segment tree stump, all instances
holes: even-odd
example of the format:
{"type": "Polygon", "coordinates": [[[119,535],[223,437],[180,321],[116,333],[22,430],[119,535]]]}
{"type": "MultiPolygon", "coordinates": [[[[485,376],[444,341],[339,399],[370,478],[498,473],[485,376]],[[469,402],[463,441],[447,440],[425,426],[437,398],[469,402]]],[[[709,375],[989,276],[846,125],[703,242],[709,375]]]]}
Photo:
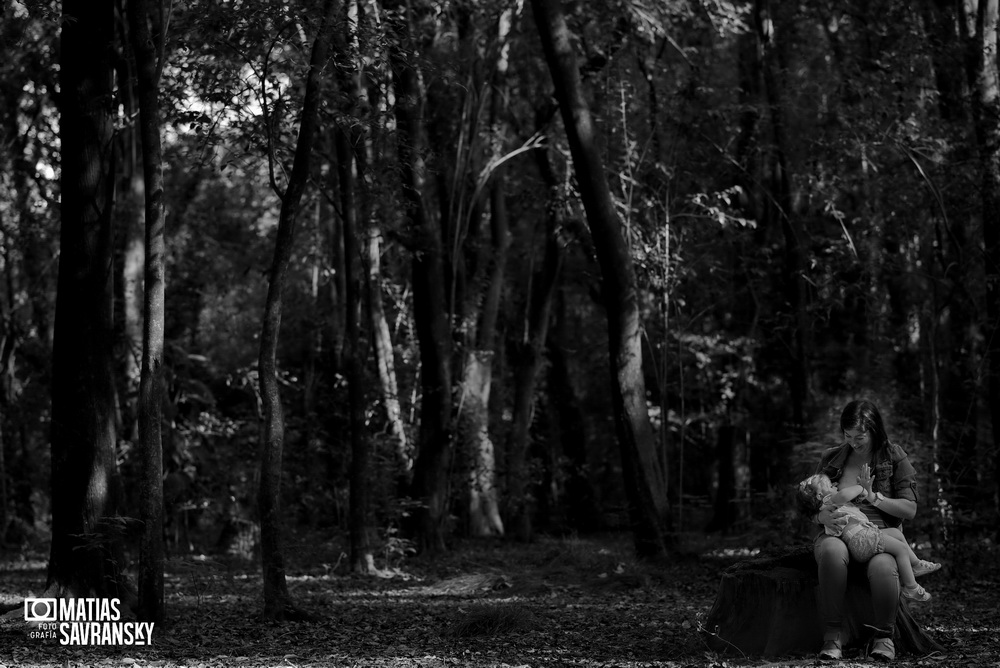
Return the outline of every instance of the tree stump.
{"type": "MultiPolygon", "coordinates": [[[[723,573],[716,600],[706,619],[704,632],[709,645],[718,652],[771,657],[794,654],[816,654],[822,646],[822,632],[816,604],[817,570],[811,545],[749,559],[730,566],[723,573]]],[[[846,604],[847,615],[842,632],[842,641],[845,648],[861,645],[870,640],[873,613],[865,566],[852,561],[849,570],[846,604]]],[[[914,619],[906,601],[900,598],[893,638],[897,651],[920,655],[943,648],[923,631],[914,619]]]]}

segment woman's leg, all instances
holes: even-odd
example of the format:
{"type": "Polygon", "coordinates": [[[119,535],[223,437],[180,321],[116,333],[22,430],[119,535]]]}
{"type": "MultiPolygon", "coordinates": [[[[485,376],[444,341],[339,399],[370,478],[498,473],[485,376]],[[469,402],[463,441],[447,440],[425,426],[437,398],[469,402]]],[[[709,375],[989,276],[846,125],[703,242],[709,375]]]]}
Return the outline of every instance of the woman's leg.
{"type": "Polygon", "coordinates": [[[899,580],[896,561],[890,554],[882,553],[874,557],[869,561],[867,572],[871,595],[874,615],[875,638],[891,638],[893,634],[898,603],[899,593],[899,580]]]}
{"type": "MultiPolygon", "coordinates": [[[[824,639],[838,637],[844,620],[844,603],[847,583],[849,556],[847,545],[839,538],[834,536],[822,535],[814,542],[814,555],[817,563],[819,586],[817,590],[818,599],[817,603],[820,620],[823,625],[824,639]]],[[[895,568],[895,561],[886,554],[887,558],[895,568]]]]}

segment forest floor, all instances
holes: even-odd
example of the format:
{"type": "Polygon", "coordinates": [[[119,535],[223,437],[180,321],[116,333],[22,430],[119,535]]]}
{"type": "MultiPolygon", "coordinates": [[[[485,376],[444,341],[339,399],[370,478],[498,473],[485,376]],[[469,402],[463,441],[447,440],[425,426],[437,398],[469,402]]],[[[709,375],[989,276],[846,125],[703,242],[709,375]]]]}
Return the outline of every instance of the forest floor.
{"type": "MultiPolygon", "coordinates": [[[[288,584],[296,603],[315,617],[309,622],[261,623],[261,576],[256,565],[220,556],[184,556],[169,559],[166,578],[167,621],[153,629],[151,646],[62,646],[57,639],[32,639],[18,608],[0,622],[0,666],[155,666],[160,667],[279,666],[283,667],[348,666],[389,668],[462,666],[526,668],[530,666],[633,667],[644,666],[725,668],[822,665],[814,656],[765,659],[718,654],[707,646],[702,624],[715,598],[722,571],[747,553],[744,540],[700,537],[686,540],[684,552],[662,564],[637,563],[631,556],[630,537],[540,539],[527,546],[492,540],[464,542],[442,556],[398,559],[377,577],[345,574],[341,545],[315,536],[295,536],[286,541],[288,584]]],[[[916,609],[915,618],[946,650],[925,657],[901,656],[893,666],[1000,667],[1000,583],[996,545],[976,545],[974,567],[956,573],[948,564],[924,583],[935,598],[916,609]]],[[[8,610],[44,588],[44,555],[0,553],[0,603],[8,610]]],[[[874,665],[854,651],[840,666],[874,665]]]]}

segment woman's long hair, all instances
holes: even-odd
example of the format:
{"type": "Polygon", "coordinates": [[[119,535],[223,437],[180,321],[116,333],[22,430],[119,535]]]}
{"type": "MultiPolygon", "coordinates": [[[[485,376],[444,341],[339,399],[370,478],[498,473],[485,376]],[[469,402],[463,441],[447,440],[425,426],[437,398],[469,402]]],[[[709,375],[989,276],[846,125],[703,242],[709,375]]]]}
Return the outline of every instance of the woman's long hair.
{"type": "Polygon", "coordinates": [[[842,431],[854,429],[860,429],[869,433],[872,439],[873,453],[888,447],[889,441],[881,414],[875,404],[867,400],[855,400],[846,405],[841,415],[840,424],[842,431]]]}

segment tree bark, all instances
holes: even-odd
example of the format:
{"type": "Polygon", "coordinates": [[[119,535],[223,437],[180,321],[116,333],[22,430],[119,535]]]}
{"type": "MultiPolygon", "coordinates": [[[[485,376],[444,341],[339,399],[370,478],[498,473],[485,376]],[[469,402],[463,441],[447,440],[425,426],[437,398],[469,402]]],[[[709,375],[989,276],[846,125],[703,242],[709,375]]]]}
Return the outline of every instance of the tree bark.
{"type": "MultiPolygon", "coordinates": [[[[487,166],[481,171],[469,204],[469,216],[477,219],[482,216],[479,193],[488,188],[490,208],[490,241],[485,262],[477,262],[476,266],[485,265],[485,281],[470,277],[472,284],[484,286],[470,303],[481,304],[471,346],[466,355],[459,414],[459,422],[466,453],[470,458],[468,515],[470,534],[474,536],[503,535],[505,530],[500,513],[496,480],[496,452],[489,428],[489,400],[493,379],[493,365],[496,354],[496,331],[504,288],[510,236],[506,197],[506,170],[501,165],[504,133],[502,119],[503,104],[507,96],[508,42],[513,25],[514,11],[508,8],[499,17],[496,46],[497,52],[492,83],[488,88],[490,97],[489,124],[492,149],[487,166]]],[[[481,76],[477,67],[473,80],[476,91],[483,88],[480,83],[481,76]]],[[[469,43],[476,44],[476,34],[471,33],[469,43]]]]}
{"type": "Polygon", "coordinates": [[[114,99],[112,56],[116,7],[112,1],[65,0],[63,8],[60,56],[61,229],[52,370],[51,459],[52,463],[52,537],[47,586],[53,595],[117,597],[134,604],[124,572],[118,513],[119,482],[116,465],[116,401],[113,365],[113,170],[114,99]]]}
{"type": "Polygon", "coordinates": [[[367,230],[366,259],[366,283],[368,294],[368,309],[376,364],[379,378],[382,401],[390,431],[392,435],[398,480],[402,489],[408,487],[413,465],[413,458],[400,403],[397,379],[395,369],[394,349],[382,299],[381,250],[381,234],[378,228],[373,225],[367,230]]]}
{"type": "Polygon", "coordinates": [[[165,310],[165,266],[166,258],[162,156],[160,136],[159,77],[157,47],[164,39],[159,18],[149,0],[130,0],[127,11],[136,67],[139,110],[139,126],[142,148],[145,201],[145,262],[142,360],[138,403],[139,449],[141,461],[140,486],[140,516],[143,523],[140,551],[138,617],[146,621],[161,622],[164,616],[163,475],[161,425],[164,383],[163,357],[165,310]],[[155,35],[151,29],[150,21],[159,29],[155,35]]]}
{"type": "Polygon", "coordinates": [[[664,527],[667,517],[665,485],[661,468],[656,458],[654,437],[649,419],[642,365],[640,314],[635,274],[629,247],[612,200],[597,142],[595,124],[584,96],[570,34],[558,0],[532,0],[536,24],[555,87],[569,143],[580,194],[594,241],[601,270],[603,299],[608,319],[609,347],[616,428],[637,553],[641,557],[655,557],[665,553],[664,527]]]}
{"type": "Polygon", "coordinates": [[[448,324],[443,242],[439,222],[430,214],[423,200],[426,177],[425,173],[422,106],[424,98],[417,71],[395,47],[390,57],[398,77],[396,114],[398,129],[398,153],[402,171],[403,193],[414,250],[412,266],[414,317],[419,342],[421,401],[419,434],[410,494],[419,505],[414,512],[411,530],[421,551],[437,551],[445,549],[444,524],[448,514],[448,469],[453,451],[451,418],[452,404],[451,332],[448,324]]]}
{"type": "Polygon", "coordinates": [[[785,115],[778,76],[781,64],[774,39],[775,19],[771,11],[770,0],[756,0],[754,7],[754,21],[763,55],[761,68],[774,145],[767,181],[770,205],[764,208],[780,223],[785,242],[784,282],[791,324],[788,339],[789,361],[789,395],[792,406],[792,421],[797,443],[803,441],[809,388],[808,336],[809,326],[805,269],[806,265],[800,227],[793,215],[790,181],[787,160],[787,147],[785,115]]]}
{"type": "MultiPolygon", "coordinates": [[[[985,251],[984,255],[987,321],[984,327],[988,368],[988,399],[993,435],[994,460],[1000,451],[1000,67],[998,63],[998,0],[980,0],[976,24],[976,35],[972,45],[975,65],[974,80],[973,114],[981,168],[981,184],[982,226],[985,251]]],[[[1000,479],[995,475],[993,479],[993,494],[981,496],[993,499],[994,511],[1000,510],[1000,479]]],[[[996,461],[996,474],[1000,475],[1000,461],[996,461]]]]}
{"type": "Polygon", "coordinates": [[[263,616],[267,619],[278,620],[299,617],[301,612],[294,608],[287,588],[281,538],[281,497],[282,453],[284,442],[284,420],[277,374],[277,352],[282,310],[282,293],[293,249],[295,226],[303,193],[307,184],[321,98],[320,82],[331,37],[331,26],[339,3],[334,0],[325,0],[321,22],[313,44],[292,168],[285,190],[282,194],[273,262],[269,272],[269,282],[262,326],[259,356],[259,371],[264,423],[258,498],[258,510],[261,532],[261,550],[264,601],[263,616]]]}
{"type": "MultiPolygon", "coordinates": [[[[366,129],[373,126],[384,136],[386,113],[372,114],[373,103],[365,85],[365,58],[360,51],[359,32],[365,29],[364,22],[370,19],[361,6],[363,1],[352,1],[349,6],[348,24],[354,27],[349,36],[349,44],[354,64],[352,87],[356,112],[363,122],[354,125],[353,135],[361,195],[359,218],[364,225],[366,241],[362,257],[365,274],[366,304],[382,403],[391,436],[396,466],[397,490],[401,495],[407,493],[413,466],[413,455],[399,396],[392,339],[383,301],[381,259],[383,237],[378,219],[372,215],[373,209],[372,193],[365,187],[376,154],[373,144],[373,132],[366,129]]],[[[384,110],[385,100],[380,95],[375,102],[384,110]]]]}
{"type": "Polygon", "coordinates": [[[518,540],[528,541],[533,535],[532,516],[529,500],[527,463],[531,422],[535,407],[537,382],[545,359],[544,353],[553,301],[556,290],[561,260],[558,235],[559,221],[559,182],[552,169],[546,150],[542,149],[535,152],[539,168],[547,187],[545,247],[541,267],[532,280],[533,289],[529,295],[527,337],[517,348],[514,357],[514,397],[510,430],[507,443],[508,479],[507,488],[511,531],[518,540]]]}
{"type": "Polygon", "coordinates": [[[567,321],[565,300],[559,299],[555,305],[552,333],[547,342],[547,353],[550,363],[546,380],[549,391],[547,395],[552,416],[551,423],[555,438],[568,462],[565,504],[567,508],[567,519],[571,528],[582,533],[601,529],[600,513],[594,488],[588,477],[588,436],[587,420],[572,381],[572,376],[566,351],[575,339],[575,332],[571,331],[567,321]]]}
{"type": "Polygon", "coordinates": [[[358,225],[355,163],[349,135],[346,130],[338,128],[335,134],[335,142],[340,189],[345,273],[345,304],[346,308],[344,361],[348,387],[348,402],[351,446],[349,527],[351,569],[356,572],[369,573],[375,568],[369,538],[368,518],[370,474],[370,446],[365,420],[365,385],[363,373],[364,348],[360,330],[361,276],[360,256],[361,252],[358,225]]]}

